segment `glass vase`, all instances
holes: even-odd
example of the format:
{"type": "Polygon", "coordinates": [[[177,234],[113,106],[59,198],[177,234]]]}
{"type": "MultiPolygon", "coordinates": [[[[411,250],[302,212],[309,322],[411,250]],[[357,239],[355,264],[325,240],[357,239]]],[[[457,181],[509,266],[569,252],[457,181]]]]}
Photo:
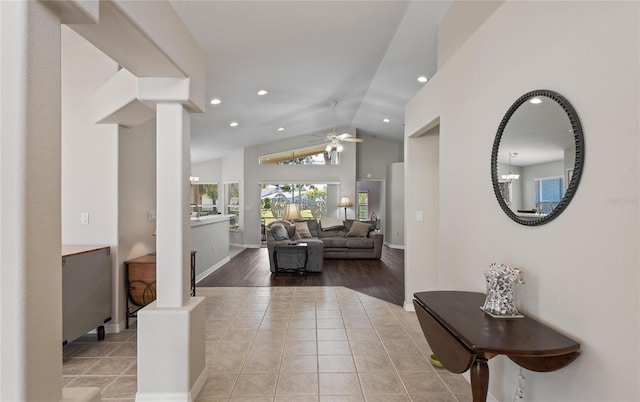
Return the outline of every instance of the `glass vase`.
{"type": "Polygon", "coordinates": [[[522,271],[518,268],[512,267],[502,264],[492,263],[488,271],[484,272],[486,283],[487,292],[485,302],[481,309],[491,315],[497,317],[511,318],[524,317],[518,311],[516,306],[517,296],[517,284],[522,283],[522,271]]]}

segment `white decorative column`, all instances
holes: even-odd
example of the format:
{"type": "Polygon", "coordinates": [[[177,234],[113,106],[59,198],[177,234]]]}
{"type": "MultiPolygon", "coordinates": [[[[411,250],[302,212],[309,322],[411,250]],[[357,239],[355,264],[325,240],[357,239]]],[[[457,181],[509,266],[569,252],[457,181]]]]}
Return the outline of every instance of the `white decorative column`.
{"type": "MultiPolygon", "coordinates": [[[[1,87],[0,114],[0,284],[0,401],[58,401],[63,398],[62,381],[62,281],[61,246],[61,23],[94,23],[97,15],[97,4],[69,0],[53,2],[23,1],[0,1],[0,75],[1,87]]],[[[89,389],[84,389],[74,395],[88,401],[95,393],[89,389]]]]}
{"type": "Polygon", "coordinates": [[[157,307],[162,308],[182,307],[189,298],[189,271],[185,268],[189,266],[190,237],[189,214],[190,129],[189,114],[180,103],[158,103],[156,110],[157,132],[156,138],[157,208],[157,235],[156,239],[157,257],[156,269],[157,287],[157,307]]]}
{"type": "Polygon", "coordinates": [[[31,401],[60,400],[62,396],[62,300],[60,190],[61,177],[60,58],[60,18],[40,2],[1,2],[0,3],[1,54],[0,149],[0,295],[0,401],[31,401]]]}
{"type": "Polygon", "coordinates": [[[189,222],[190,120],[190,115],[181,102],[184,97],[177,94],[188,87],[188,80],[156,78],[138,79],[138,98],[147,102],[152,100],[156,102],[157,135],[157,213],[156,264],[157,298],[155,302],[138,312],[138,386],[137,401],[193,401],[207,379],[205,363],[205,303],[202,297],[190,297],[190,227],[189,222]]]}

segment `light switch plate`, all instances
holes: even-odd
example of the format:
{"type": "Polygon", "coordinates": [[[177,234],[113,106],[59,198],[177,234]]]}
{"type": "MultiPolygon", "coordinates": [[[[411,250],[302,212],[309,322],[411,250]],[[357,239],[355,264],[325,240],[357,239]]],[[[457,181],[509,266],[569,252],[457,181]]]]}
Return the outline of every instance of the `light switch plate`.
{"type": "Polygon", "coordinates": [[[89,224],[89,213],[87,212],[83,212],[82,214],[81,212],[80,222],[82,225],[86,225],[89,224]]]}

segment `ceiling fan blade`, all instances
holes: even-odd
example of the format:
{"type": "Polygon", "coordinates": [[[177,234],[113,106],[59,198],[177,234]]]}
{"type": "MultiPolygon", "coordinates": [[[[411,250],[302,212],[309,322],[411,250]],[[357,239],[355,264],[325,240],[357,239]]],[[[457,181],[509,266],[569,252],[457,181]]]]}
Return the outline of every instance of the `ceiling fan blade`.
{"type": "Polygon", "coordinates": [[[343,133],[339,135],[336,135],[336,139],[337,138],[341,140],[345,140],[344,139],[353,137],[353,135],[349,133],[343,133]]]}
{"type": "Polygon", "coordinates": [[[342,138],[341,141],[346,142],[352,142],[359,143],[364,142],[364,139],[360,138],[350,137],[346,137],[348,138],[342,138]]]}

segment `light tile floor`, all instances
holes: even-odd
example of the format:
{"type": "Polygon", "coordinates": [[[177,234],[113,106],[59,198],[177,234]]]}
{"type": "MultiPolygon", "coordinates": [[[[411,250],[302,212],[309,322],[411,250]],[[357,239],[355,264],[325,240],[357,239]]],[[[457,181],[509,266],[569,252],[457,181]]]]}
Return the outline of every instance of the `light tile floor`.
{"type": "MultiPolygon", "coordinates": [[[[197,288],[198,295],[206,298],[207,315],[206,344],[208,379],[197,400],[202,402],[225,401],[325,402],[352,401],[471,401],[470,385],[461,376],[433,368],[427,361],[431,352],[414,313],[405,312],[400,307],[342,287],[266,287],[262,288],[197,288]]],[[[96,386],[102,388],[102,399],[112,401],[130,401],[136,397],[136,333],[134,324],[131,329],[115,334],[107,334],[106,340],[98,342],[93,335],[83,337],[64,347],[63,381],[66,387],[96,386]]]]}

